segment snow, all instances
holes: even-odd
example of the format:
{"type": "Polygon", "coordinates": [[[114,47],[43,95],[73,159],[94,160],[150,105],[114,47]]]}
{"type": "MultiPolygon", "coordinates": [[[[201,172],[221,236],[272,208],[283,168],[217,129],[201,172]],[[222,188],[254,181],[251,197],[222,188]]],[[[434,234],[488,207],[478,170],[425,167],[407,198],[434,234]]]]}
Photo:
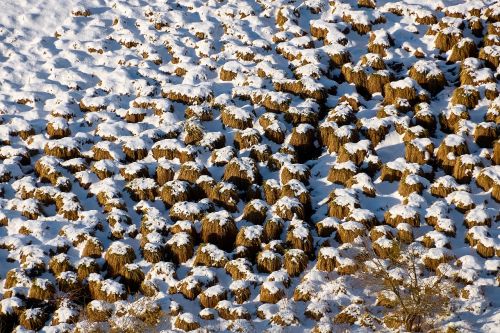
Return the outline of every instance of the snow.
{"type": "Polygon", "coordinates": [[[404,179],[404,182],[408,185],[415,185],[428,183],[425,178],[415,174],[409,174],[411,175],[407,175],[404,179]]]}
{"type": "Polygon", "coordinates": [[[206,221],[213,223],[217,223],[221,227],[228,223],[232,220],[231,215],[226,211],[224,210],[216,212],[210,213],[205,216],[206,221]]]}
{"type": "Polygon", "coordinates": [[[482,244],[483,246],[488,247],[492,247],[496,249],[499,246],[498,241],[490,237],[488,230],[488,228],[484,226],[473,226],[473,227],[469,229],[468,233],[472,235],[473,239],[482,244]]]}
{"type": "Polygon", "coordinates": [[[175,234],[174,234],[170,240],[168,240],[167,244],[173,246],[171,245],[175,245],[177,247],[185,246],[191,243],[191,240],[190,235],[184,232],[180,232],[175,234]]]}
{"type": "Polygon", "coordinates": [[[299,239],[307,239],[310,235],[309,230],[303,225],[296,225],[292,230],[292,234],[294,238],[299,239]]]}
{"type": "Polygon", "coordinates": [[[474,208],[470,210],[469,210],[465,216],[465,219],[470,221],[474,221],[477,223],[484,223],[488,220],[492,218],[491,217],[489,213],[485,208],[481,206],[478,206],[474,208]]]}
{"type": "Polygon", "coordinates": [[[339,227],[345,230],[353,231],[364,230],[366,230],[365,229],[364,225],[358,222],[350,221],[342,223],[341,223],[339,227]]]}
{"type": "Polygon", "coordinates": [[[425,234],[425,237],[429,237],[433,242],[435,247],[437,248],[441,248],[445,247],[449,245],[449,239],[442,233],[438,231],[433,230],[425,234]]]}
{"type": "Polygon", "coordinates": [[[120,241],[116,241],[111,244],[107,251],[109,254],[122,255],[126,255],[130,248],[128,245],[120,241]]]}
{"type": "Polygon", "coordinates": [[[225,253],[216,246],[212,244],[206,244],[201,250],[203,253],[207,253],[214,262],[220,262],[226,259],[226,257],[225,253]]]}
{"type": "Polygon", "coordinates": [[[424,152],[428,150],[428,147],[433,147],[432,145],[432,141],[428,138],[416,138],[411,141],[412,145],[416,147],[419,151],[424,152]]]}
{"type": "Polygon", "coordinates": [[[442,186],[446,188],[456,189],[459,186],[455,179],[451,176],[447,175],[440,177],[434,181],[433,185],[431,186],[436,187],[442,186]]]}
{"type": "Polygon", "coordinates": [[[443,142],[447,147],[456,147],[464,144],[465,143],[465,139],[461,136],[455,134],[451,134],[447,136],[446,136],[443,142]]]}
{"type": "Polygon", "coordinates": [[[450,256],[450,253],[448,249],[442,248],[431,248],[429,249],[428,249],[424,256],[424,258],[436,259],[439,260],[447,256],[450,256]]]}
{"type": "Polygon", "coordinates": [[[262,226],[247,226],[249,227],[244,227],[244,238],[247,240],[253,240],[260,239],[262,235],[262,230],[263,230],[262,226]]]}
{"type": "Polygon", "coordinates": [[[204,295],[208,297],[212,297],[220,295],[224,293],[225,292],[225,288],[223,286],[219,285],[215,285],[206,289],[203,293],[204,295]]]}
{"type": "Polygon", "coordinates": [[[147,149],[149,146],[148,142],[142,138],[138,138],[132,137],[133,138],[128,138],[124,139],[123,146],[133,150],[147,149]]]}
{"type": "Polygon", "coordinates": [[[303,183],[298,180],[294,179],[293,179],[284,184],[289,188],[290,188],[295,195],[307,194],[308,192],[307,188],[306,187],[303,183]]]}
{"type": "Polygon", "coordinates": [[[347,142],[349,143],[344,144],[344,147],[349,154],[353,155],[357,153],[359,151],[369,151],[369,146],[370,148],[371,142],[368,140],[360,140],[359,142],[355,143],[347,142]]]}
{"type": "MultiPolygon", "coordinates": [[[[188,192],[190,188],[190,186],[188,182],[180,180],[173,180],[165,183],[164,186],[168,188],[171,194],[175,197],[188,192]]],[[[153,187],[155,186],[154,184],[153,187]]]]}
{"type": "Polygon", "coordinates": [[[342,169],[351,171],[355,173],[357,170],[357,168],[355,164],[351,161],[349,161],[345,162],[332,164],[332,168],[338,170],[342,170],[342,169]]]}
{"type": "Polygon", "coordinates": [[[336,258],[340,256],[338,250],[332,247],[324,247],[320,249],[319,254],[324,257],[329,258],[336,258]]]}
{"type": "Polygon", "coordinates": [[[409,219],[414,217],[417,213],[416,209],[410,206],[406,205],[399,204],[399,205],[392,206],[390,210],[389,210],[391,217],[400,217],[404,219],[409,219]]]}
{"type": "Polygon", "coordinates": [[[75,139],[66,137],[67,138],[63,138],[47,142],[46,145],[49,149],[54,149],[56,148],[72,150],[70,149],[76,149],[80,148],[78,143],[75,139]]]}
{"type": "Polygon", "coordinates": [[[496,165],[491,166],[487,167],[486,167],[481,170],[480,174],[481,174],[489,178],[495,183],[500,183],[500,166],[496,165]]]}
{"type": "Polygon", "coordinates": [[[329,217],[317,222],[320,223],[326,227],[337,227],[337,226],[339,222],[336,218],[329,217]]]}
{"type": "Polygon", "coordinates": [[[15,310],[23,307],[24,303],[20,298],[16,297],[11,297],[3,299],[0,302],[0,308],[2,312],[2,313],[10,315],[10,314],[14,314],[15,310]]]}
{"type": "Polygon", "coordinates": [[[347,194],[343,195],[336,196],[334,200],[335,204],[336,204],[343,207],[349,207],[350,210],[353,210],[356,206],[358,204],[358,200],[354,197],[350,195],[345,195],[347,194]]]}
{"type": "Polygon", "coordinates": [[[416,84],[415,81],[409,78],[405,78],[405,79],[397,81],[394,81],[390,83],[391,88],[396,89],[414,89],[416,88],[416,84]]]}
{"type": "Polygon", "coordinates": [[[375,242],[376,244],[382,248],[386,249],[390,249],[394,247],[395,244],[394,241],[385,237],[379,237],[375,242]]]}
{"type": "Polygon", "coordinates": [[[462,191],[458,190],[460,191],[455,191],[449,194],[446,198],[447,201],[451,203],[459,203],[465,206],[473,205],[474,203],[473,199],[469,193],[465,191],[462,191]]]}
{"type": "Polygon", "coordinates": [[[364,118],[360,121],[363,127],[367,129],[378,129],[382,127],[387,127],[391,124],[390,123],[386,118],[382,118],[382,119],[375,117],[371,118],[364,118]]]}
{"type": "MultiPolygon", "coordinates": [[[[0,3],[0,179],[1,263],[0,286],[4,285],[8,271],[24,272],[66,257],[57,254],[64,252],[72,265],[91,264],[91,258],[81,258],[87,240],[99,241],[107,253],[123,255],[132,249],[138,258],[128,268],[140,268],[159,291],[155,296],[165,313],[176,307],[184,312],[162,322],[157,331],[172,331],[177,319],[200,324],[206,330],[237,330],[244,321],[227,321],[217,315],[212,322],[199,319],[200,303],[169,292],[179,281],[200,282],[206,295],[249,287],[250,300],[239,306],[231,296],[217,308],[250,317],[248,331],[279,330],[270,320],[275,314],[294,325],[292,331],[311,331],[315,325],[339,329],[332,319],[341,311],[361,317],[365,311],[376,317],[369,291],[356,287],[356,276],[318,271],[316,254],[335,259],[339,266],[355,266],[362,242],[372,243],[368,236],[343,245],[336,237],[318,237],[315,223],[336,230],[374,230],[363,222],[380,221],[376,230],[394,235],[395,231],[383,219],[385,212],[404,218],[435,217],[435,224],[411,228],[418,244],[425,237],[432,238],[434,249],[425,250],[427,257],[454,256],[461,262],[450,261],[454,276],[470,284],[471,300],[456,299],[456,311],[446,321],[469,331],[498,331],[499,323],[496,285],[499,203],[494,200],[495,191],[479,189],[475,180],[481,176],[500,184],[500,176],[493,147],[479,147],[472,134],[476,126],[494,127],[500,99],[488,100],[484,93],[496,89],[496,71],[486,59],[470,58],[454,63],[435,47],[435,32],[464,36],[456,44],[474,43],[481,48],[481,58],[499,58],[498,39],[485,31],[499,28],[491,14],[499,15],[500,7],[493,0],[378,2],[376,10],[357,6],[356,1],[238,1],[78,0],[36,2],[23,0],[0,3]],[[222,251],[213,244],[200,244],[200,220],[234,224],[247,240],[261,240],[260,258],[281,258],[285,249],[298,256],[298,250],[288,249],[285,232],[271,240],[266,239],[266,224],[256,226],[241,217],[247,204],[266,213],[266,222],[285,210],[304,209],[304,221],[282,219],[283,229],[298,239],[312,238],[314,248],[300,277],[289,277],[285,267],[271,274],[258,271],[241,247],[222,251]],[[343,77],[339,58],[369,75],[386,75],[393,89],[416,89],[420,100],[404,102],[409,109],[387,103],[383,92],[365,93],[343,77]],[[224,268],[195,266],[193,257],[176,266],[167,260],[155,264],[145,261],[142,251],[189,245],[221,262],[230,260],[248,275],[235,281],[224,268]],[[157,170],[160,166],[177,174],[180,167],[209,171],[191,184],[177,179],[166,183],[175,195],[189,191],[189,200],[166,207],[158,197],[148,201],[135,201],[128,191],[159,190],[157,170]],[[441,145],[451,147],[467,144],[469,153],[461,156],[450,155],[450,161],[472,166],[472,182],[463,184],[435,162],[431,148],[441,145]],[[338,161],[338,152],[330,151],[317,139],[321,129],[333,139],[350,141],[341,148],[349,154],[368,153],[362,164],[338,161]],[[412,66],[428,78],[443,74],[447,83],[441,92],[424,100],[425,91],[407,75],[412,66]],[[205,180],[239,193],[237,205],[229,207],[198,190],[205,180]],[[464,118],[452,132],[444,132],[439,122],[433,131],[420,122],[414,114],[464,118]],[[227,163],[236,163],[257,193],[253,194],[222,179],[227,163]],[[481,101],[472,109],[450,103],[450,97],[458,87],[465,94],[478,90],[481,101]],[[284,290],[285,296],[275,305],[261,305],[257,294],[262,286],[284,290]],[[427,153],[428,166],[405,161],[405,143],[427,153]],[[221,110],[252,126],[240,132],[221,125],[221,110]],[[291,135],[313,133],[316,141],[305,149],[289,146],[291,135]],[[403,197],[397,192],[400,182],[425,185],[422,193],[403,197]],[[78,158],[64,160],[45,155],[43,149],[74,149],[78,158]],[[330,170],[349,170],[356,176],[334,185],[326,179],[330,170]],[[268,130],[280,131],[287,138],[284,144],[272,141],[259,123],[261,119],[271,120],[268,130]],[[235,135],[259,137],[259,144],[240,150],[234,147],[235,135]],[[376,164],[406,177],[393,183],[379,181],[381,170],[372,166],[376,164]],[[466,235],[497,252],[491,259],[479,256],[477,247],[465,242],[466,235]],[[385,127],[388,133],[379,145],[372,145],[365,132],[385,127]],[[205,135],[194,143],[187,143],[186,128],[195,123],[205,135]],[[438,185],[454,191],[444,199],[433,197],[429,191],[438,185]],[[312,291],[312,301],[295,302],[293,290],[312,291]],[[55,139],[46,134],[49,122],[53,128],[70,132],[68,137],[55,139]],[[482,22],[485,28],[482,36],[473,35],[468,25],[473,19],[482,22]],[[321,312],[331,309],[318,323],[304,316],[305,309],[321,312]],[[276,83],[296,84],[302,92],[276,92],[276,83]],[[252,161],[251,152],[271,153],[273,169],[267,161],[252,161]],[[146,158],[135,161],[125,155],[125,149],[146,151],[146,158]],[[346,207],[346,216],[334,218],[328,207],[335,204],[346,207]],[[232,81],[221,81],[221,68],[238,74],[232,81]],[[271,201],[262,191],[264,182],[279,195],[271,201]],[[460,84],[460,72],[469,71],[471,85],[460,84]],[[96,150],[109,152],[109,160],[96,161],[96,150]],[[325,100],[304,97],[313,92],[325,93],[325,100]],[[370,29],[366,35],[356,32],[356,23],[370,29]],[[350,124],[333,123],[332,118],[344,116],[350,124]],[[92,172],[107,171],[110,177],[101,180],[92,172]],[[64,212],[77,212],[77,220],[65,219],[64,212]],[[381,72],[369,67],[381,61],[385,64],[381,72]],[[405,130],[419,137],[406,143],[405,130]],[[468,229],[463,219],[480,224],[468,229]],[[284,171],[300,179],[284,180],[284,171]],[[303,197],[310,198],[310,207],[300,204],[303,197]],[[278,25],[278,11],[288,20],[278,25]],[[43,164],[45,175],[33,169],[43,164]],[[122,175],[140,177],[127,182],[122,175]],[[423,24],[423,20],[437,20],[437,24],[423,24]],[[464,213],[455,206],[473,208],[464,213]],[[375,55],[375,45],[385,50],[375,55]],[[142,120],[135,122],[130,116],[139,115],[142,120]],[[173,225],[182,232],[171,233],[173,225]],[[30,212],[40,216],[27,218],[30,212]]],[[[102,270],[86,279],[99,282],[104,292],[128,294],[112,311],[127,309],[133,298],[144,299],[141,291],[131,296],[120,278],[110,278],[104,258],[95,258],[102,270]]],[[[32,283],[57,284],[56,276],[49,269],[39,275],[35,270],[19,276],[13,293],[25,294],[32,283]]],[[[0,300],[1,311],[10,313],[25,304],[15,296],[0,300]]],[[[66,304],[54,313],[60,321],[79,314],[66,304]]],[[[43,327],[43,332],[72,331],[74,324],[43,327]]],[[[395,242],[389,236],[377,239],[379,245],[388,249],[395,242]]],[[[59,277],[74,282],[77,272],[62,272],[59,277]]],[[[343,330],[363,331],[358,322],[343,330]]],[[[424,275],[431,282],[436,272],[425,270],[424,275]]],[[[396,229],[410,231],[409,225],[401,222],[396,229]]],[[[384,323],[376,323],[375,331],[385,331],[384,323]]],[[[95,307],[107,305],[94,300],[95,307]]]]}

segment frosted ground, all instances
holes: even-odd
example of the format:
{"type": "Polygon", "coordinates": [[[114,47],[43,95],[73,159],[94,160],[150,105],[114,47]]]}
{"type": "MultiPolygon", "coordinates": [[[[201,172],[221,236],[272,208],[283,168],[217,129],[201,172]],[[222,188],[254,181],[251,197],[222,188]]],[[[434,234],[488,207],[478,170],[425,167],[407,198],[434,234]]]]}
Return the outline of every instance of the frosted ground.
{"type": "Polygon", "coordinates": [[[372,252],[385,266],[391,280],[404,289],[408,275],[390,260],[395,248],[413,249],[418,255],[419,288],[450,291],[448,302],[422,323],[421,331],[498,332],[500,328],[500,226],[500,143],[497,136],[500,119],[499,77],[500,51],[500,4],[496,1],[246,1],[147,1],[5,0],[0,3],[0,167],[0,325],[5,331],[82,332],[181,330],[252,332],[289,332],[390,331],[405,327],[391,315],[402,310],[393,292],[373,289],[379,281],[365,281],[366,259],[372,252]]]}

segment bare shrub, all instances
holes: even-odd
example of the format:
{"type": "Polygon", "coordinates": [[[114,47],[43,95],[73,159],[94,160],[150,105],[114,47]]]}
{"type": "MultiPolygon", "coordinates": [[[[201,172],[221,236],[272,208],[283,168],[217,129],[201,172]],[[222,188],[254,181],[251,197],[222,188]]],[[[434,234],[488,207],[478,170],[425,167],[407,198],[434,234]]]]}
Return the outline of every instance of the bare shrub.
{"type": "Polygon", "coordinates": [[[365,253],[362,259],[361,267],[356,276],[359,282],[373,294],[384,294],[394,301],[388,306],[382,305],[381,319],[387,327],[394,329],[403,329],[411,332],[428,331],[436,327],[439,321],[450,314],[452,301],[457,295],[457,283],[453,280],[446,278],[446,274],[435,275],[426,270],[423,262],[424,250],[418,246],[399,243],[400,251],[391,252],[386,259],[380,259],[365,242],[365,253]],[[395,272],[399,272],[396,277],[395,272]]]}

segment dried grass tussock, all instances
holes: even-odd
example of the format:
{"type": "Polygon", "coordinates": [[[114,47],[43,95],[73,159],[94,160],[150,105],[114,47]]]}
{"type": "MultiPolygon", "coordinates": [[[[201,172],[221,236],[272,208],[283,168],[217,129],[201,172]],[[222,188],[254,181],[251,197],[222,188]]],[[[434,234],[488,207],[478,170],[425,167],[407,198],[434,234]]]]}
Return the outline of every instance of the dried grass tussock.
{"type": "Polygon", "coordinates": [[[222,248],[227,248],[229,249],[233,247],[235,239],[236,239],[237,229],[234,221],[230,214],[226,212],[210,213],[205,216],[202,221],[201,238],[205,243],[211,243],[216,245],[222,248]]]}
{"type": "Polygon", "coordinates": [[[119,1],[104,0],[81,5],[71,1],[46,0],[46,6],[32,6],[29,1],[0,1],[0,75],[0,285],[0,332],[83,332],[116,333],[182,331],[275,332],[401,331],[422,332],[494,331],[498,324],[495,287],[500,283],[498,274],[500,202],[500,91],[498,87],[500,55],[500,5],[494,1],[335,1],[331,0],[119,1]],[[30,21],[19,13],[30,13],[30,21]]]}
{"type": "Polygon", "coordinates": [[[452,62],[462,61],[470,57],[474,57],[478,55],[478,50],[476,45],[472,39],[467,38],[463,38],[457,43],[452,46],[451,53],[448,60],[452,62]]]}
{"type": "Polygon", "coordinates": [[[443,88],[446,83],[446,79],[443,72],[439,68],[435,63],[419,60],[410,68],[409,72],[409,76],[413,79],[420,85],[432,93],[436,93],[443,89],[443,88]]]}
{"type": "Polygon", "coordinates": [[[37,331],[44,327],[45,322],[48,318],[48,313],[42,308],[34,308],[32,309],[26,309],[19,317],[19,322],[22,327],[28,330],[33,330],[37,331]]]}
{"type": "Polygon", "coordinates": [[[451,100],[452,104],[456,105],[457,104],[463,105],[469,108],[473,108],[477,105],[480,98],[479,91],[473,86],[466,85],[458,88],[454,90],[451,100]]]}
{"type": "Polygon", "coordinates": [[[304,251],[297,249],[292,249],[285,252],[284,258],[284,266],[287,272],[291,276],[296,276],[303,272],[307,266],[308,262],[308,258],[304,251]]]}
{"type": "Polygon", "coordinates": [[[131,264],[136,258],[133,248],[126,244],[121,242],[114,242],[107,250],[105,256],[106,262],[108,265],[108,270],[111,275],[118,275],[125,266],[127,264],[131,264]]]}

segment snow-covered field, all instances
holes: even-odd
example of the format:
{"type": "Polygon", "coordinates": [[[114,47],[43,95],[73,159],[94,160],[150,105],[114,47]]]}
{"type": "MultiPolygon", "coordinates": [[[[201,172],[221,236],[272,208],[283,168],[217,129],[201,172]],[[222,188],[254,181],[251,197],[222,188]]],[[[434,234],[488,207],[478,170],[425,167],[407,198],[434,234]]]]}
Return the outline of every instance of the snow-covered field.
{"type": "Polygon", "coordinates": [[[0,287],[0,331],[87,332],[120,332],[188,330],[246,332],[358,332],[402,330],[446,332],[500,332],[500,143],[498,139],[500,119],[500,2],[489,0],[455,1],[296,0],[36,0],[0,1],[0,287]]]}

